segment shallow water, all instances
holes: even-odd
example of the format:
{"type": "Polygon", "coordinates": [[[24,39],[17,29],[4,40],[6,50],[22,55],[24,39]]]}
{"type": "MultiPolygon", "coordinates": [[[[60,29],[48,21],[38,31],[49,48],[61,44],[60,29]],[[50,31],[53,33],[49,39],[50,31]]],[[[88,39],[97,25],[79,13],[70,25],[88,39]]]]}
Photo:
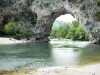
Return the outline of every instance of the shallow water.
{"type": "Polygon", "coordinates": [[[98,45],[90,44],[89,42],[71,41],[52,41],[49,43],[35,43],[21,44],[5,45],[0,45],[0,70],[8,70],[25,69],[33,68],[46,67],[56,66],[73,67],[88,64],[96,63],[100,62],[100,45],[98,45]]]}

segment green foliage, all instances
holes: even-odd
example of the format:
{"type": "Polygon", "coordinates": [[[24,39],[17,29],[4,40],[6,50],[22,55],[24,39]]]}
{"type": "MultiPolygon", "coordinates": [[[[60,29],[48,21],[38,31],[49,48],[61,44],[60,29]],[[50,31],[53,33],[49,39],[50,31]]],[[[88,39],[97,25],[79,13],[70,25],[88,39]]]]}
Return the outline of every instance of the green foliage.
{"type": "Polygon", "coordinates": [[[97,4],[100,5],[100,0],[96,0],[97,4]]]}
{"type": "Polygon", "coordinates": [[[66,24],[62,26],[57,27],[53,27],[52,30],[50,37],[51,39],[56,38],[65,38],[63,39],[67,38],[65,39],[79,40],[88,40],[88,34],[83,28],[77,21],[74,21],[70,24],[66,24]]]}
{"type": "Polygon", "coordinates": [[[16,34],[12,36],[9,36],[19,40],[23,38],[22,34],[16,34]]]}
{"type": "Polygon", "coordinates": [[[25,29],[23,35],[24,38],[27,38],[27,40],[31,39],[29,38],[32,37],[32,31],[28,29],[25,29]]]}
{"type": "Polygon", "coordinates": [[[64,36],[67,34],[67,30],[66,25],[62,25],[64,26],[60,26],[58,29],[57,34],[58,32],[57,36],[60,38],[66,37],[64,36]],[[66,31],[66,32],[65,33],[65,31],[66,31]]]}
{"type": "Polygon", "coordinates": [[[70,26],[69,32],[67,36],[66,37],[66,38],[74,40],[88,40],[88,34],[87,33],[79,23],[76,22],[78,21],[76,21],[72,22],[72,24],[70,26]]]}
{"type": "Polygon", "coordinates": [[[31,9],[27,9],[25,12],[25,10],[21,12],[19,17],[22,16],[20,19],[21,20],[26,21],[26,20],[32,24],[35,25],[37,21],[37,14],[32,11],[31,9]]]}
{"type": "Polygon", "coordinates": [[[10,22],[6,25],[5,25],[4,29],[7,34],[11,36],[15,35],[17,35],[15,34],[20,32],[20,28],[18,24],[14,22],[10,22]]]}
{"type": "Polygon", "coordinates": [[[56,38],[57,38],[57,35],[58,27],[53,27],[52,30],[50,37],[51,39],[56,38]]]}
{"type": "Polygon", "coordinates": [[[13,38],[21,40],[20,39],[26,38],[27,40],[31,39],[29,38],[32,37],[32,31],[28,29],[26,29],[22,32],[20,33],[22,34],[17,34],[13,36],[13,38]]]}
{"type": "Polygon", "coordinates": [[[100,10],[97,10],[95,15],[96,19],[96,20],[100,21],[100,10]]]}
{"type": "Polygon", "coordinates": [[[8,22],[10,23],[6,24],[4,28],[5,32],[7,35],[16,39],[21,39],[26,38],[28,41],[32,35],[32,31],[28,29],[25,29],[24,27],[24,29],[16,23],[14,22],[8,22]]]}
{"type": "Polygon", "coordinates": [[[88,37],[87,32],[86,33],[82,26],[78,26],[80,27],[77,27],[75,34],[75,38],[73,39],[78,40],[87,40],[88,37]]]}
{"type": "MultiPolygon", "coordinates": [[[[5,32],[4,28],[5,29],[4,27],[6,27],[4,26],[10,22],[22,22],[20,23],[24,26],[20,29],[24,30],[22,29],[26,28],[27,29],[29,27],[34,27],[36,25],[37,19],[37,14],[30,9],[32,8],[28,8],[33,4],[31,3],[35,0],[26,0],[22,1],[18,0],[0,0],[0,36],[5,36],[9,33],[5,34],[4,30],[5,32]],[[27,26],[26,24],[27,22],[27,26]]],[[[15,36],[20,36],[18,35],[17,35],[15,36]]]]}
{"type": "Polygon", "coordinates": [[[64,24],[64,25],[57,27],[53,27],[52,30],[50,37],[51,38],[65,38],[68,33],[69,29],[69,25],[68,24],[64,24]]]}

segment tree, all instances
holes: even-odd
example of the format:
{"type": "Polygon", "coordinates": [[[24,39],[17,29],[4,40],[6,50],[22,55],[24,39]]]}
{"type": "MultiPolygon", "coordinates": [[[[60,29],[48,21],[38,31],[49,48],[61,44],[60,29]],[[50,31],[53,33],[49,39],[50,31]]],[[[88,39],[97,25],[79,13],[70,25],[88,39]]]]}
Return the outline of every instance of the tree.
{"type": "Polygon", "coordinates": [[[58,26],[52,28],[52,32],[51,33],[50,38],[63,38],[75,40],[88,40],[88,34],[84,29],[82,26],[83,25],[80,25],[77,21],[73,21],[73,22],[69,24],[65,24],[58,27],[58,26]]]}
{"type": "Polygon", "coordinates": [[[58,34],[59,38],[65,38],[68,33],[69,29],[69,26],[67,24],[63,24],[65,25],[59,26],[57,34],[58,34]]]}
{"type": "Polygon", "coordinates": [[[75,35],[76,29],[77,28],[79,24],[75,21],[74,21],[69,25],[70,27],[69,31],[67,36],[66,34],[66,38],[74,40],[75,36],[74,33],[75,35]]]}
{"type": "Polygon", "coordinates": [[[83,25],[81,25],[76,21],[72,22],[72,24],[70,26],[69,32],[67,36],[66,37],[66,38],[74,40],[88,40],[88,34],[84,29],[82,26],[83,25]]]}
{"type": "Polygon", "coordinates": [[[53,39],[53,38],[57,38],[57,32],[58,28],[57,27],[53,27],[52,30],[51,35],[50,33],[50,38],[53,39]]]}
{"type": "Polygon", "coordinates": [[[27,40],[31,39],[29,38],[32,37],[32,33],[33,34],[31,30],[27,28],[26,30],[24,27],[24,29],[16,23],[14,22],[9,22],[6,26],[5,24],[4,30],[5,28],[5,33],[9,36],[10,36],[16,39],[21,39],[26,38],[27,40]]]}
{"type": "Polygon", "coordinates": [[[13,22],[8,22],[10,23],[6,24],[4,28],[5,32],[6,33],[10,36],[17,35],[15,34],[20,33],[21,28],[17,23],[13,22]]]}
{"type": "Polygon", "coordinates": [[[67,33],[68,35],[69,28],[69,24],[65,24],[63,25],[58,27],[57,25],[55,28],[55,25],[52,29],[52,31],[50,37],[51,38],[66,38],[67,33]]]}
{"type": "Polygon", "coordinates": [[[29,38],[32,37],[32,31],[28,29],[25,29],[23,35],[23,37],[27,39],[27,40],[31,39],[29,38]]]}

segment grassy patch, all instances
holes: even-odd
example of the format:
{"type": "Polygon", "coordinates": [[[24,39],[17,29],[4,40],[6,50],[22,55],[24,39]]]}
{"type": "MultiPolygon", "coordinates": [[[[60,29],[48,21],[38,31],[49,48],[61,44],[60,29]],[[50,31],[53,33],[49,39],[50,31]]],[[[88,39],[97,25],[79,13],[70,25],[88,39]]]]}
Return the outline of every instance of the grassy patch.
{"type": "Polygon", "coordinates": [[[28,72],[34,72],[32,73],[36,72],[36,69],[31,69],[29,70],[23,70],[11,71],[2,71],[1,70],[0,75],[26,75],[30,73],[28,72]]]}

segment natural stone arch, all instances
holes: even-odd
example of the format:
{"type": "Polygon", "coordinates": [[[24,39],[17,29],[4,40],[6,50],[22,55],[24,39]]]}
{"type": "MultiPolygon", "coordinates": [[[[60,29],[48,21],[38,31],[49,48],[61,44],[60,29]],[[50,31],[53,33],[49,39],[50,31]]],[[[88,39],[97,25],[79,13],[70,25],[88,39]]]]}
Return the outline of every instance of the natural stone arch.
{"type": "Polygon", "coordinates": [[[83,24],[85,29],[89,32],[90,36],[91,39],[93,43],[100,43],[100,32],[99,34],[100,30],[99,32],[100,28],[100,22],[96,20],[95,21],[94,15],[96,10],[99,9],[96,4],[97,3],[93,0],[84,0],[84,1],[82,0],[82,2],[79,2],[81,3],[77,5],[77,0],[36,0],[32,3],[33,5],[31,7],[32,9],[37,15],[38,16],[37,23],[34,30],[34,36],[36,39],[36,41],[40,42],[44,42],[49,40],[48,37],[50,34],[53,23],[55,19],[61,15],[66,14],[71,14],[82,24],[83,24]],[[96,8],[97,6],[97,9],[94,8],[96,8]]]}
{"type": "Polygon", "coordinates": [[[65,7],[60,7],[59,9],[55,9],[53,12],[52,11],[50,15],[45,15],[40,18],[38,18],[36,27],[35,28],[35,37],[37,42],[42,42],[49,41],[48,37],[50,36],[50,33],[52,29],[53,24],[56,18],[62,15],[66,14],[70,14],[74,16],[71,12],[67,11],[66,11],[65,7]]]}

